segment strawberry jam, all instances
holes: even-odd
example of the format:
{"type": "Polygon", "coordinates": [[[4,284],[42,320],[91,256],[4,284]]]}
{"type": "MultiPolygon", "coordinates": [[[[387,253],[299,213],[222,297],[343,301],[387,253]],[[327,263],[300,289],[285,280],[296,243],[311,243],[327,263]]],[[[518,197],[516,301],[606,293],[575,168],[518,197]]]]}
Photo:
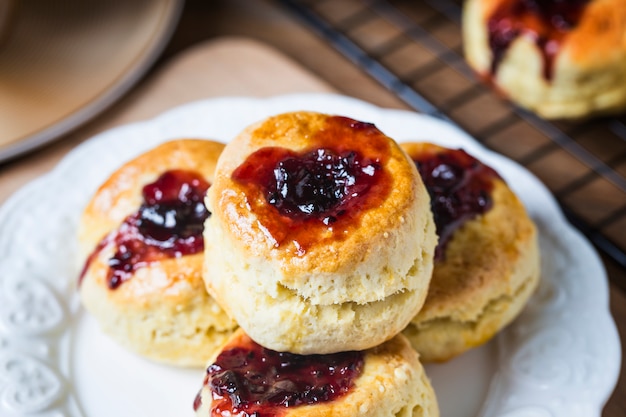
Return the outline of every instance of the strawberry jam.
{"type": "Polygon", "coordinates": [[[389,193],[392,181],[391,176],[383,168],[390,155],[389,139],[372,124],[360,122],[344,117],[329,117],[323,128],[311,135],[309,148],[298,152],[280,147],[264,147],[251,154],[232,174],[232,179],[242,187],[252,210],[279,247],[284,242],[293,242],[298,249],[296,255],[303,255],[309,245],[330,234],[333,239],[344,239],[346,231],[358,226],[361,214],[368,209],[380,206],[389,193]]]}
{"type": "Polygon", "coordinates": [[[201,252],[205,248],[202,234],[204,222],[210,215],[203,202],[209,183],[195,173],[182,170],[172,170],[164,173],[153,183],[147,185],[142,189],[143,201],[137,212],[127,217],[118,229],[112,232],[101,241],[87,261],[80,278],[81,280],[90,263],[100,251],[111,244],[115,244],[116,252],[108,262],[107,284],[110,289],[114,289],[130,278],[136,270],[156,261],[201,252]]]}
{"type": "Polygon", "coordinates": [[[280,415],[289,407],[294,407],[332,401],[348,393],[354,385],[355,379],[361,374],[363,367],[363,352],[352,351],[323,355],[300,355],[267,349],[257,344],[245,335],[237,346],[231,347],[221,353],[213,364],[208,367],[205,383],[210,388],[212,395],[211,416],[230,415],[264,417],[280,415]]]}
{"type": "Polygon", "coordinates": [[[489,44],[492,51],[492,57],[491,75],[495,74],[506,52],[515,39],[521,36],[529,38],[536,44],[542,55],[544,61],[543,74],[546,80],[552,80],[555,59],[569,31],[578,24],[589,0],[506,0],[496,9],[488,20],[488,30],[489,44]]]}
{"type": "Polygon", "coordinates": [[[426,152],[413,159],[428,191],[431,198],[431,204],[439,240],[435,253],[435,259],[443,259],[445,247],[452,234],[467,221],[488,211],[493,205],[491,194],[493,187],[493,180],[500,177],[493,169],[482,163],[462,150],[447,149],[436,152],[426,152]]]}

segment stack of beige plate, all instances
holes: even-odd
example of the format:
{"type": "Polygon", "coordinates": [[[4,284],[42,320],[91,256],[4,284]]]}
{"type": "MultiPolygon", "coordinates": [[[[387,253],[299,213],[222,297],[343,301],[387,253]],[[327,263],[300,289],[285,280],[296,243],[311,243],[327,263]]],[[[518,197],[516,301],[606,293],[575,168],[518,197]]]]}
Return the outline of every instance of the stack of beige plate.
{"type": "Polygon", "coordinates": [[[162,50],[178,20],[182,4],[182,0],[1,0],[0,5],[0,162],[18,155],[51,141],[89,119],[122,95],[149,67],[162,50]]]}

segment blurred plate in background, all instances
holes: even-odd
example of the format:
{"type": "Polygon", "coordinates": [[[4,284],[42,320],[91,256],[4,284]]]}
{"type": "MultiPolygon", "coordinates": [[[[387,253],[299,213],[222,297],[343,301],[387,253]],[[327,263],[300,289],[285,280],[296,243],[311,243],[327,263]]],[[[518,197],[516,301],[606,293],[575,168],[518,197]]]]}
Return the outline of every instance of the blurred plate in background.
{"type": "Polygon", "coordinates": [[[28,0],[16,3],[5,39],[0,46],[0,162],[32,150],[55,139],[88,120],[106,108],[137,82],[159,55],[168,40],[178,20],[183,0],[28,0]]]}

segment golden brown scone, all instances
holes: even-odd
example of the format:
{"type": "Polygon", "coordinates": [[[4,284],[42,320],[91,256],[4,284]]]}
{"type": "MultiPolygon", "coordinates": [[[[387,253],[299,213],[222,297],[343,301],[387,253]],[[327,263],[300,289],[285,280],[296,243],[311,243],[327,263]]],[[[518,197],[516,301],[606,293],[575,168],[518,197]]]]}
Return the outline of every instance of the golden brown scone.
{"type": "Polygon", "coordinates": [[[547,118],[579,118],[598,113],[609,113],[621,111],[626,105],[626,3],[622,0],[559,1],[515,0],[468,0],[465,4],[463,22],[465,53],[468,63],[482,76],[492,81],[496,88],[513,101],[547,118]]]}
{"type": "Polygon", "coordinates": [[[218,163],[215,182],[207,194],[207,206],[213,214],[206,224],[204,232],[215,239],[207,242],[206,265],[213,272],[205,277],[208,291],[255,341],[271,349],[305,354],[364,349],[378,345],[401,331],[422,305],[430,279],[436,239],[428,195],[413,164],[395,142],[370,124],[342,117],[309,112],[294,112],[271,117],[249,127],[227,145],[218,163]]]}
{"type": "Polygon", "coordinates": [[[202,225],[206,212],[203,205],[204,191],[194,196],[193,187],[210,186],[218,157],[223,148],[222,144],[207,140],[181,139],[162,144],[120,167],[97,191],[85,209],[79,225],[79,243],[85,265],[79,288],[82,304],[97,320],[105,333],[127,348],[156,361],[185,366],[203,366],[212,350],[219,347],[232,333],[236,325],[206,292],[202,277],[203,260],[202,225]],[[168,191],[184,196],[185,204],[176,211],[174,200],[168,199],[168,191]],[[167,218],[168,225],[160,228],[154,225],[162,218],[167,218]],[[190,213],[197,213],[199,218],[189,220],[190,213]],[[177,192],[181,185],[188,191],[177,192]]]}
{"type": "MultiPolygon", "coordinates": [[[[434,155],[448,154],[453,155],[460,151],[443,148],[429,143],[402,143],[403,147],[411,158],[421,163],[420,171],[433,200],[445,205],[451,201],[437,200],[441,196],[457,199],[456,189],[465,194],[465,205],[478,195],[486,201],[483,192],[491,195],[492,207],[487,203],[485,212],[470,217],[457,228],[443,228],[456,220],[435,205],[433,209],[439,234],[444,236],[438,248],[430,289],[424,306],[403,332],[418,351],[423,361],[445,361],[473,347],[486,342],[518,315],[538,285],[540,268],[536,228],[518,198],[495,172],[481,163],[474,165],[473,177],[465,177],[465,182],[455,188],[443,189],[438,196],[431,191],[442,183],[433,182],[430,172],[438,165],[434,155]]],[[[465,153],[457,156],[470,165],[477,160],[465,153]]],[[[449,159],[439,161],[455,166],[449,159]]]]}
{"type": "Polygon", "coordinates": [[[416,353],[405,338],[400,334],[380,346],[361,352],[345,352],[336,354],[305,356],[281,353],[265,349],[256,344],[240,328],[218,354],[211,359],[203,385],[194,403],[197,417],[223,415],[252,415],[256,412],[285,417],[364,416],[437,417],[439,412],[435,394],[416,353]]]}

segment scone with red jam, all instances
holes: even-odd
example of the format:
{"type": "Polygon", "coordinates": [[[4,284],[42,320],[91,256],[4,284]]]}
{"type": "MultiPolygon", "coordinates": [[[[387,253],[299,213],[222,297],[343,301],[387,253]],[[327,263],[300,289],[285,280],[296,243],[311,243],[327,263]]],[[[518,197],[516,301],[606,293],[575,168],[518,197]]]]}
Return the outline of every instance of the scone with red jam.
{"type": "Polygon", "coordinates": [[[388,340],[403,329],[423,304],[431,276],[436,238],[429,197],[415,166],[397,144],[373,125],[344,117],[308,112],[294,112],[271,117],[249,127],[227,145],[219,160],[214,184],[208,191],[206,205],[213,214],[206,222],[205,233],[213,239],[207,239],[205,262],[207,272],[205,279],[208,291],[255,341],[268,348],[302,354],[327,353],[370,348],[388,340]]]}
{"type": "Polygon", "coordinates": [[[409,339],[424,361],[444,361],[487,341],[517,316],[526,304],[538,284],[540,267],[536,228],[520,201],[496,171],[462,150],[454,150],[427,143],[402,143],[403,147],[414,161],[430,194],[439,241],[436,251],[433,275],[426,301],[423,307],[403,332],[409,339]]]}
{"type": "Polygon", "coordinates": [[[156,361],[185,366],[204,366],[213,349],[217,349],[232,333],[237,326],[206,292],[202,277],[205,239],[212,239],[211,235],[203,236],[204,221],[211,215],[204,205],[204,197],[213,180],[215,165],[224,145],[204,140],[181,139],[165,143],[123,165],[99,188],[85,209],[80,223],[79,239],[85,262],[79,285],[82,303],[100,324],[104,332],[129,349],[156,361]]]}
{"type": "Polygon", "coordinates": [[[465,4],[463,23],[465,53],[469,64],[501,92],[515,102],[547,118],[579,118],[599,113],[612,113],[622,111],[626,106],[626,3],[622,0],[468,0],[465,4]]]}
{"type": "Polygon", "coordinates": [[[324,355],[300,355],[269,350],[254,342],[240,329],[211,360],[201,389],[193,404],[198,417],[234,416],[267,417],[271,416],[292,417],[316,416],[351,417],[364,416],[437,417],[439,412],[435,394],[416,353],[405,338],[400,334],[380,346],[364,351],[350,351],[324,355]]]}

